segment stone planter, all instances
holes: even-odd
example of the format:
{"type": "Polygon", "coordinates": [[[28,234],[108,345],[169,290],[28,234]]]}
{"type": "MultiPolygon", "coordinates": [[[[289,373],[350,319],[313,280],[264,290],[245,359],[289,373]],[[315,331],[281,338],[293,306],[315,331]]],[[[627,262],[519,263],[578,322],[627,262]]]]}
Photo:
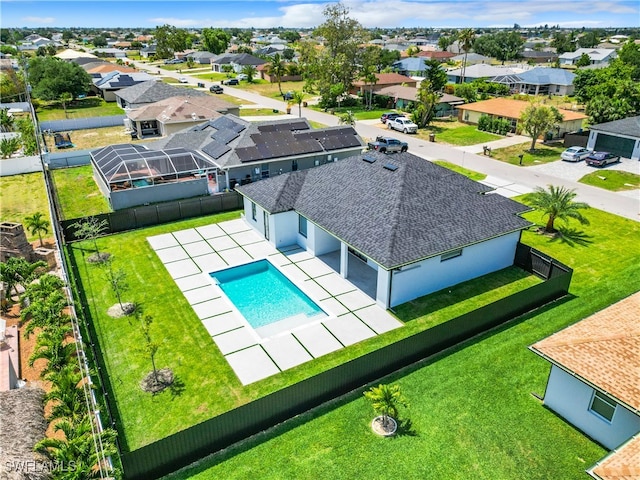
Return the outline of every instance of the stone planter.
{"type": "Polygon", "coordinates": [[[381,436],[385,436],[386,437],[395,435],[398,426],[396,420],[391,417],[387,417],[386,426],[383,422],[383,416],[378,416],[373,419],[371,426],[373,432],[381,436]]]}

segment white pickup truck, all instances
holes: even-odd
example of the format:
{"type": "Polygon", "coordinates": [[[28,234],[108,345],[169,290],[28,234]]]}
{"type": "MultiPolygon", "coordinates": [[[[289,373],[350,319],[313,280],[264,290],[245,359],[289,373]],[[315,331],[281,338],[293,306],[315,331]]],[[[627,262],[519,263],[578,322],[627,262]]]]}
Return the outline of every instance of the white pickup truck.
{"type": "Polygon", "coordinates": [[[406,117],[398,117],[394,119],[387,121],[387,128],[403,132],[404,133],[417,133],[418,126],[406,117]]]}

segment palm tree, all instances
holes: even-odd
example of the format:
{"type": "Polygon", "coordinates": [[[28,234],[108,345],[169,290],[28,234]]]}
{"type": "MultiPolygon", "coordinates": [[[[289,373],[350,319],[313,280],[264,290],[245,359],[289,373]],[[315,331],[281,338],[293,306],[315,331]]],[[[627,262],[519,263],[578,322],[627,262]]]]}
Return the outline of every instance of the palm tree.
{"type": "Polygon", "coordinates": [[[285,74],[286,70],[284,62],[283,62],[279,53],[276,53],[273,57],[269,63],[268,68],[269,74],[275,76],[277,81],[280,94],[282,96],[283,94],[281,86],[281,77],[285,74]]]}
{"type": "Polygon", "coordinates": [[[247,82],[249,83],[253,83],[255,75],[257,71],[255,66],[253,65],[248,65],[250,64],[246,65],[242,68],[242,73],[246,75],[247,77],[247,82]]]}
{"type": "Polygon", "coordinates": [[[570,218],[578,221],[583,225],[589,225],[588,219],[582,216],[579,210],[591,208],[585,202],[575,202],[573,201],[577,194],[574,191],[561,186],[548,185],[548,190],[538,186],[533,193],[529,194],[527,198],[532,206],[542,211],[544,216],[549,216],[544,231],[550,233],[555,232],[554,223],[557,218],[566,222],[570,218]]]}
{"type": "Polygon", "coordinates": [[[28,361],[29,366],[33,366],[36,360],[43,359],[47,361],[47,365],[43,370],[43,375],[50,375],[61,371],[64,367],[68,365],[76,351],[76,347],[73,342],[66,341],[71,329],[69,325],[61,325],[43,330],[38,336],[34,350],[28,361]]]}
{"type": "Polygon", "coordinates": [[[65,285],[61,278],[53,274],[47,273],[38,278],[37,280],[27,285],[24,294],[20,297],[23,301],[28,298],[30,303],[37,300],[43,300],[62,289],[65,285]]]}
{"type": "Polygon", "coordinates": [[[472,47],[475,39],[475,33],[473,29],[467,28],[460,31],[458,35],[458,39],[460,46],[464,52],[464,56],[461,74],[461,83],[464,83],[465,77],[465,73],[467,60],[467,56],[469,51],[472,47]]]}
{"type": "Polygon", "coordinates": [[[301,105],[305,97],[305,93],[301,91],[294,91],[292,95],[292,101],[296,104],[298,105],[299,113],[299,117],[301,117],[301,105]]]}
{"type": "Polygon", "coordinates": [[[43,246],[42,233],[48,233],[49,231],[50,222],[45,218],[43,218],[43,213],[37,212],[32,215],[25,218],[25,224],[27,228],[32,235],[38,234],[41,248],[43,246]]]}
{"type": "Polygon", "coordinates": [[[365,83],[365,98],[367,109],[372,109],[373,86],[377,83],[378,78],[376,75],[376,70],[374,66],[369,66],[362,74],[362,78],[365,83]],[[369,97],[367,102],[366,99],[366,88],[368,84],[370,86],[369,91],[369,97]]]}
{"type": "Polygon", "coordinates": [[[14,117],[8,113],[9,108],[2,108],[0,111],[0,130],[3,132],[9,132],[13,131],[14,123],[14,117]]]}
{"type": "Polygon", "coordinates": [[[26,326],[24,330],[24,335],[28,338],[36,328],[54,328],[70,324],[70,317],[63,312],[68,303],[66,298],[61,291],[56,291],[44,298],[40,298],[32,299],[29,305],[21,310],[21,320],[25,321],[30,318],[31,320],[26,326]]]}
{"type": "Polygon", "coordinates": [[[42,274],[41,269],[48,267],[45,261],[39,261],[32,263],[28,262],[25,258],[13,257],[0,264],[0,279],[5,285],[6,298],[11,298],[11,291],[18,285],[22,285],[26,290],[26,286],[42,274]]]}
{"type": "Polygon", "coordinates": [[[344,125],[349,125],[354,126],[356,122],[356,118],[352,111],[351,110],[347,110],[346,112],[339,116],[339,124],[344,125]]]}
{"type": "Polygon", "coordinates": [[[52,384],[52,388],[45,396],[45,402],[54,402],[47,420],[49,422],[57,420],[66,420],[73,423],[79,423],[87,412],[87,405],[84,390],[80,384],[82,377],[76,365],[68,364],[59,371],[51,373],[47,378],[52,384]]]}
{"type": "Polygon", "coordinates": [[[381,384],[377,387],[372,387],[367,391],[364,392],[364,396],[370,401],[375,412],[383,417],[383,426],[388,426],[389,417],[397,417],[398,413],[398,404],[407,407],[406,399],[401,394],[399,385],[394,385],[390,386],[385,384],[381,384]]]}

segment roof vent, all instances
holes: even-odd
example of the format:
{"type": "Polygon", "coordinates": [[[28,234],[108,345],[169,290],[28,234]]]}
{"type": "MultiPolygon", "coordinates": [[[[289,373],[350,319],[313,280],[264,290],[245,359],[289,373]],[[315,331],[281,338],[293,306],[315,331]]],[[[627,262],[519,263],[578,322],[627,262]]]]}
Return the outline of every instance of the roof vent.
{"type": "Polygon", "coordinates": [[[376,158],[371,156],[366,155],[361,159],[364,161],[371,164],[375,162],[376,160],[376,158]]]}
{"type": "Polygon", "coordinates": [[[390,163],[387,163],[382,167],[393,172],[394,170],[395,172],[398,168],[398,166],[394,164],[390,163]]]}

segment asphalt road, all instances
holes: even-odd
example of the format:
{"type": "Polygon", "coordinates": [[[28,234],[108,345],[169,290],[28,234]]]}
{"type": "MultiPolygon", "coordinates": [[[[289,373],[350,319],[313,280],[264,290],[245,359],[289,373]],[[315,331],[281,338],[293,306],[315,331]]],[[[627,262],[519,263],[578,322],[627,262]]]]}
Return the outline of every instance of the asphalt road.
{"type": "MultiPolygon", "coordinates": [[[[409,146],[409,152],[429,160],[444,160],[469,169],[516,183],[532,189],[538,186],[563,185],[576,191],[578,201],[587,202],[589,206],[640,222],[640,195],[639,191],[629,192],[613,192],[583,184],[557,176],[545,173],[536,168],[513,166],[482,155],[478,155],[440,144],[430,142],[398,132],[393,132],[395,136],[407,142],[409,146]]],[[[286,102],[276,99],[270,98],[239,88],[224,86],[224,92],[237,98],[249,101],[264,107],[286,111],[286,102]]],[[[301,115],[307,119],[330,126],[338,125],[338,116],[302,107],[301,115]]],[[[175,78],[186,77],[189,84],[204,83],[207,89],[216,82],[203,81],[178,72],[165,70],[156,66],[150,67],[144,63],[134,62],[140,70],[161,71],[162,75],[175,78]]],[[[359,135],[365,139],[371,139],[381,134],[381,129],[377,126],[358,121],[355,127],[359,135]]],[[[298,115],[298,105],[292,107],[292,115],[298,115]]],[[[640,170],[640,161],[639,167],[634,169],[637,174],[640,170]]]]}

